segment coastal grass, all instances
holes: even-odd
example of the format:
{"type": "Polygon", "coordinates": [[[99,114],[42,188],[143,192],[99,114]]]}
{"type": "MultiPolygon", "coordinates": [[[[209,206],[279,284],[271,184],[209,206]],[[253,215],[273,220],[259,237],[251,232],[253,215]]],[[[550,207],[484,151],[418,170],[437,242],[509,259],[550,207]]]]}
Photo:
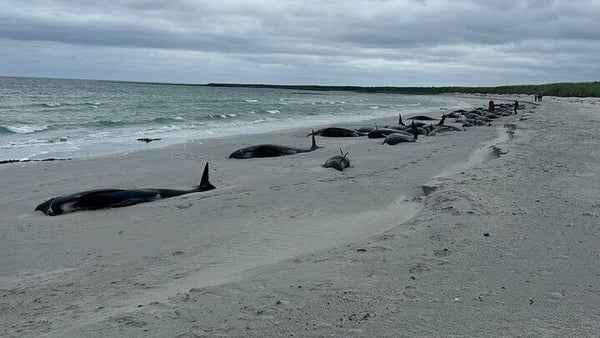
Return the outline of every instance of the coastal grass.
{"type": "Polygon", "coordinates": [[[323,91],[350,91],[368,93],[383,93],[400,94],[429,95],[455,93],[482,94],[519,94],[532,95],[536,94],[546,96],[569,97],[600,97],[600,82],[597,81],[593,82],[561,83],[556,83],[532,85],[513,85],[490,87],[459,87],[455,86],[439,87],[372,87],[350,86],[329,86],[307,85],[283,85],[261,84],[245,84],[213,83],[207,84],[207,86],[226,87],[269,88],[323,91]]]}

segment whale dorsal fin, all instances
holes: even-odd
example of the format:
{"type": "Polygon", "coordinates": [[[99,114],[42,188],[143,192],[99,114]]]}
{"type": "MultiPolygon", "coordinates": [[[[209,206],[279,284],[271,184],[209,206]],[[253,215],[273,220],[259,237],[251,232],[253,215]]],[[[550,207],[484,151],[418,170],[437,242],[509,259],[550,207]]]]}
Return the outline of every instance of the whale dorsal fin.
{"type": "Polygon", "coordinates": [[[444,115],[443,113],[442,117],[438,123],[437,126],[441,126],[444,125],[446,117],[445,113],[444,115]]]}
{"type": "Polygon", "coordinates": [[[401,113],[399,113],[399,125],[405,126],[405,123],[403,122],[401,113]]]}
{"type": "Polygon", "coordinates": [[[208,162],[207,162],[204,169],[198,189],[200,191],[205,191],[215,189],[217,188],[209,182],[209,169],[208,162]]]}
{"type": "Polygon", "coordinates": [[[411,127],[413,134],[414,139],[417,140],[418,138],[418,131],[416,125],[415,126],[414,119],[411,124],[411,127]]]}
{"type": "Polygon", "coordinates": [[[312,140],[311,151],[313,151],[319,148],[322,148],[316,144],[315,133],[313,129],[312,131],[312,140]]]}

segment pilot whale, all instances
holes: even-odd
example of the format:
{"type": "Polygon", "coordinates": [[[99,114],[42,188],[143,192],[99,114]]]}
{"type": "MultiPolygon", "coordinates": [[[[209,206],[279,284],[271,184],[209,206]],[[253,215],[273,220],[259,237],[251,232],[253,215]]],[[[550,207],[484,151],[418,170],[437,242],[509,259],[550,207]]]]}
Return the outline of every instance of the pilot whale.
{"type": "Polygon", "coordinates": [[[344,153],[340,147],[340,155],[337,155],[330,158],[322,165],[322,167],[327,168],[333,168],[337,170],[342,171],[350,166],[350,161],[347,157],[348,153],[344,153]]]}
{"type": "MultiPolygon", "coordinates": [[[[366,135],[366,133],[360,132],[354,129],[351,129],[339,127],[328,127],[317,130],[314,134],[319,135],[325,137],[358,137],[366,135]]],[[[311,134],[307,135],[310,136],[311,134]]]]}
{"type": "Polygon", "coordinates": [[[406,133],[393,133],[386,136],[383,142],[383,144],[395,145],[396,144],[404,142],[415,142],[418,138],[418,130],[413,121],[411,125],[411,130],[413,134],[412,136],[411,136],[406,133]]]}
{"type": "Polygon", "coordinates": [[[273,157],[298,154],[299,153],[311,152],[321,147],[316,145],[315,133],[313,130],[312,135],[312,144],[311,148],[306,149],[300,148],[296,148],[279,145],[269,144],[263,144],[251,146],[239,149],[230,154],[229,158],[242,159],[254,158],[273,157]]]}
{"type": "Polygon", "coordinates": [[[34,211],[40,211],[49,216],[54,216],[82,210],[96,210],[106,208],[122,207],[149,202],[159,199],[173,197],[191,193],[206,191],[216,189],[209,181],[208,167],[208,163],[206,163],[199,185],[189,190],[182,190],[158,188],[118,189],[99,189],[86,191],[52,198],[38,205],[34,211]]]}

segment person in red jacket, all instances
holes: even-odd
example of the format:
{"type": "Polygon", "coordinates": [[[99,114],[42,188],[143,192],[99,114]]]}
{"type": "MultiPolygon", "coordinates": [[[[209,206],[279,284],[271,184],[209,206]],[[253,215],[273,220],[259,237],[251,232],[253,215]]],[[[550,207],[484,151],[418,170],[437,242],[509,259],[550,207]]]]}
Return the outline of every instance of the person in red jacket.
{"type": "Polygon", "coordinates": [[[488,109],[490,113],[494,113],[495,109],[495,105],[493,100],[490,100],[488,105],[488,109]]]}

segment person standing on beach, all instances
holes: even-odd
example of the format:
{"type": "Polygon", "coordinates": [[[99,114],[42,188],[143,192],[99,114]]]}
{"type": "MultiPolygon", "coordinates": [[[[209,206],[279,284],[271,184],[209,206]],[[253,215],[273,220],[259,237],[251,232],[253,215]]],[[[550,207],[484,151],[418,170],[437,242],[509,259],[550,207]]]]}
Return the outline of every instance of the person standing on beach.
{"type": "Polygon", "coordinates": [[[514,114],[517,115],[517,112],[519,103],[516,99],[514,102],[514,114]]]}
{"type": "Polygon", "coordinates": [[[490,113],[494,113],[495,107],[494,101],[492,100],[490,100],[488,104],[488,109],[490,113]]]}

